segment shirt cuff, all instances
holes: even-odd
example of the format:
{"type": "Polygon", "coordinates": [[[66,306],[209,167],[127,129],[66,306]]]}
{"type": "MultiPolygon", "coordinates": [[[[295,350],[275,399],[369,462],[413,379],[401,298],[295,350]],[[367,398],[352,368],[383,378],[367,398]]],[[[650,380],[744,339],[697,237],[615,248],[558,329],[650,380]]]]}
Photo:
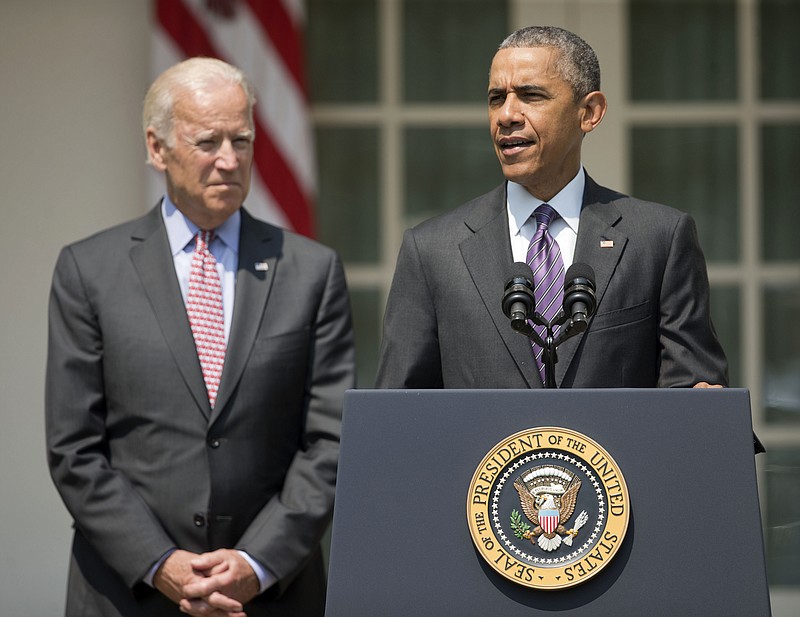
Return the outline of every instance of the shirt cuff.
{"type": "Polygon", "coordinates": [[[260,563],[244,551],[238,550],[239,554],[247,561],[254,571],[259,581],[260,589],[259,593],[263,593],[265,591],[277,582],[276,576],[260,563]]]}
{"type": "Polygon", "coordinates": [[[153,580],[156,573],[166,560],[176,549],[173,548],[166,552],[151,568],[145,576],[143,580],[144,583],[151,587],[154,587],[153,580]]]}

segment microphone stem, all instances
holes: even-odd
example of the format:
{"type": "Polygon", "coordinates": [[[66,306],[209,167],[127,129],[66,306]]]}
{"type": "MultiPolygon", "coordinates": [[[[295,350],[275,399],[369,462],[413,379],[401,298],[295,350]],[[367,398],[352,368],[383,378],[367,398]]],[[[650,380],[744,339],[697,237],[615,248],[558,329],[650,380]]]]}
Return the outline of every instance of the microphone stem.
{"type": "Polygon", "coordinates": [[[545,388],[550,389],[556,389],[557,387],[555,376],[555,365],[557,361],[556,348],[550,326],[548,326],[548,332],[545,343],[544,350],[545,372],[545,388]]]}

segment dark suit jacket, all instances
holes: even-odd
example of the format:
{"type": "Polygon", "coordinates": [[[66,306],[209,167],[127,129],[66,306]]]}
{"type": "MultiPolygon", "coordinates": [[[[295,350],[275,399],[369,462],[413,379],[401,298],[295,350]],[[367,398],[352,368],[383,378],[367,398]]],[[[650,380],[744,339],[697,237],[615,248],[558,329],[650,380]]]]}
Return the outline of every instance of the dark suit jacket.
{"type": "Polygon", "coordinates": [[[225,364],[215,408],[211,411],[160,212],[157,207],[147,215],[65,248],[57,261],[51,292],[46,397],[46,425],[48,458],[53,479],[76,525],[69,581],[67,615],[177,615],[179,609],[141,581],[156,560],[173,547],[199,552],[225,547],[245,550],[278,577],[278,585],[246,606],[249,615],[321,615],[325,591],[319,543],[331,515],[337,463],[342,394],[353,385],[354,361],[349,302],[342,268],[336,253],[310,240],[256,220],[243,211],[234,311],[225,364]]]}
{"type": "MultiPolygon", "coordinates": [[[[689,387],[700,381],[727,385],[727,364],[709,317],[709,289],[705,264],[691,216],[662,205],[643,202],[597,185],[587,176],[574,261],[589,264],[595,270],[597,307],[586,332],[564,342],[557,350],[556,381],[560,387],[589,388],[689,387]],[[613,248],[601,247],[602,240],[613,241],[613,248]]],[[[405,232],[386,309],[377,381],[378,388],[542,388],[529,340],[513,330],[500,305],[512,265],[506,206],[505,183],[489,193],[405,232]]]]}

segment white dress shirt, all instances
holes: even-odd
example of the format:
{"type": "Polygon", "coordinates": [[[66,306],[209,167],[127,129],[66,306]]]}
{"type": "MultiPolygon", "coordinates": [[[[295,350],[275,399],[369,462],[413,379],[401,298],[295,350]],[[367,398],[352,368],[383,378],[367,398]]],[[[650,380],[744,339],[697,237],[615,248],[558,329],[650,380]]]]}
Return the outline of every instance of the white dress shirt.
{"type": "MultiPolygon", "coordinates": [[[[565,270],[573,264],[585,183],[585,173],[582,166],[575,177],[557,194],[547,202],[560,216],[549,225],[550,233],[560,247],[565,270]]],[[[515,262],[526,262],[528,248],[536,228],[536,222],[532,216],[535,209],[544,202],[530,194],[522,185],[509,181],[507,185],[507,207],[512,254],[515,262]]]]}

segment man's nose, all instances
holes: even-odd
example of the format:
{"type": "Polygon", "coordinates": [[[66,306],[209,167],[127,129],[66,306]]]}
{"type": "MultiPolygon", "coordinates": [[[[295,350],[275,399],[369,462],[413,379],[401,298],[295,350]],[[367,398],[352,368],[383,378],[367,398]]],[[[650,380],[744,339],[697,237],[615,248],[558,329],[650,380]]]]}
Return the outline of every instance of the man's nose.
{"type": "Polygon", "coordinates": [[[216,164],[219,169],[232,170],[236,168],[239,162],[235,148],[230,140],[224,140],[221,145],[217,153],[216,164]]]}
{"type": "Polygon", "coordinates": [[[523,120],[523,116],[520,103],[516,95],[510,94],[505,100],[498,114],[498,123],[503,126],[507,126],[522,122],[523,120]]]}

